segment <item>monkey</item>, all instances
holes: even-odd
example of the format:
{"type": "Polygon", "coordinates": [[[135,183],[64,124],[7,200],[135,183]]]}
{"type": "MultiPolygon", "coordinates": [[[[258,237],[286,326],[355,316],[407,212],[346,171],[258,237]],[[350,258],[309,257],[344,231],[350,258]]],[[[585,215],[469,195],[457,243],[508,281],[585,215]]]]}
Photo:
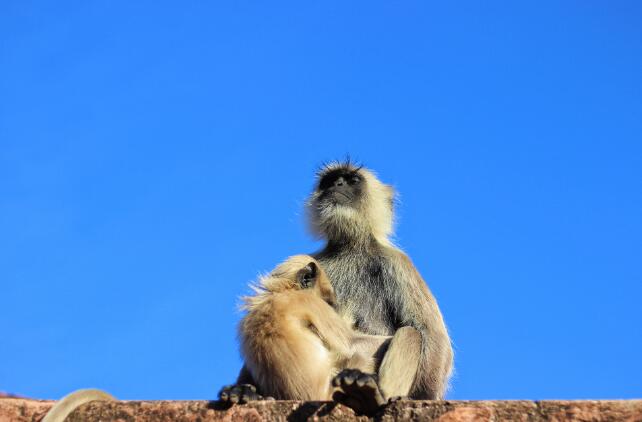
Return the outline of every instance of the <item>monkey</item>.
{"type": "MultiPolygon", "coordinates": [[[[321,251],[312,254],[329,278],[335,293],[337,311],[355,330],[368,335],[393,336],[374,374],[354,367],[339,372],[331,381],[335,390],[333,398],[365,413],[372,413],[389,399],[398,396],[408,396],[413,399],[443,399],[453,367],[453,352],[451,342],[441,312],[431,292],[412,262],[390,239],[393,231],[395,192],[392,187],[381,182],[372,171],[348,161],[325,164],[318,172],[314,189],[306,204],[309,225],[313,234],[327,242],[321,251]],[[420,347],[413,348],[414,338],[418,332],[420,336],[420,347]]],[[[219,396],[224,401],[241,403],[263,398],[254,386],[255,382],[246,365],[241,370],[236,385],[224,387],[219,396]]]]}
{"type": "MultiPolygon", "coordinates": [[[[244,297],[242,309],[248,311],[239,324],[238,333],[245,365],[256,384],[256,389],[263,394],[277,399],[302,400],[331,400],[334,392],[331,381],[342,369],[357,368],[365,373],[373,373],[393,336],[366,335],[356,332],[334,311],[335,301],[334,291],[325,273],[316,260],[309,255],[296,255],[279,264],[267,277],[261,277],[258,285],[252,286],[256,295],[244,297]]],[[[415,341],[415,349],[420,349],[420,337],[417,331],[415,341]]]]}
{"type": "Polygon", "coordinates": [[[333,382],[342,388],[347,396],[366,395],[371,407],[382,406],[386,397],[402,395],[406,384],[412,382],[409,397],[415,399],[443,399],[453,367],[453,352],[450,338],[437,302],[409,257],[390,241],[393,230],[395,193],[392,187],[381,182],[372,171],[348,161],[344,162],[333,162],[323,166],[317,175],[317,183],[307,203],[308,219],[312,232],[326,242],[325,247],[314,256],[326,272],[334,289],[340,313],[344,318],[352,321],[356,330],[373,335],[405,335],[398,330],[411,326],[421,334],[421,346],[418,353],[408,350],[402,340],[389,347],[376,375],[360,374],[359,378],[370,377],[377,382],[379,392],[370,393],[354,385],[355,373],[337,377],[333,382]],[[418,362],[417,372],[411,374],[405,369],[418,362]]]}

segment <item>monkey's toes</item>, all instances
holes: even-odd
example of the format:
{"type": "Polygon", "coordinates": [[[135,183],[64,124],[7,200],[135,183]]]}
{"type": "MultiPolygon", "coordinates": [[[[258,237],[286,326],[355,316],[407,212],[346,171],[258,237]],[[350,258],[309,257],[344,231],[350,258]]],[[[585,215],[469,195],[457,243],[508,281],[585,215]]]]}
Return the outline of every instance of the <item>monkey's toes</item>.
{"type": "Polygon", "coordinates": [[[345,369],[333,378],[332,382],[333,386],[338,387],[345,385],[352,385],[357,379],[361,375],[361,371],[354,369],[345,369]]]}
{"type": "Polygon", "coordinates": [[[379,387],[377,378],[374,375],[370,374],[361,373],[356,381],[356,386],[364,397],[371,405],[374,408],[378,408],[387,403],[379,387]]]}
{"type": "Polygon", "coordinates": [[[250,401],[261,400],[264,398],[256,392],[256,387],[250,384],[240,384],[238,385],[231,385],[223,387],[219,394],[219,400],[231,404],[244,404],[250,401]]]}
{"type": "Polygon", "coordinates": [[[229,391],[231,388],[230,384],[225,386],[218,392],[219,401],[227,401],[229,398],[229,391]]]}
{"type": "Polygon", "coordinates": [[[376,381],[372,375],[363,373],[358,376],[358,377],[356,381],[358,387],[362,388],[365,387],[372,389],[377,389],[378,391],[378,386],[376,381]]]}
{"type": "Polygon", "coordinates": [[[387,403],[379,388],[376,376],[371,374],[366,374],[358,370],[350,369],[343,371],[333,379],[333,384],[335,391],[332,398],[354,409],[357,413],[364,414],[373,414],[382,406],[387,403]]]}

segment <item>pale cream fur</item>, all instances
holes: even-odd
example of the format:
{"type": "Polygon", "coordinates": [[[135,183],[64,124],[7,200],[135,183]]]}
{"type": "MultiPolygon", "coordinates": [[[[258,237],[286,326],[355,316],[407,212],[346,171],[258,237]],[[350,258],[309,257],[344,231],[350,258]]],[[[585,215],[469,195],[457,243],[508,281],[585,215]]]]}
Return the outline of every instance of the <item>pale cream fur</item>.
{"type": "Polygon", "coordinates": [[[357,368],[369,373],[375,371],[375,353],[389,337],[383,336],[367,336],[353,331],[328,303],[334,301],[334,293],[327,277],[314,258],[306,255],[299,255],[290,258],[276,268],[269,276],[261,278],[258,286],[254,286],[255,295],[243,298],[244,302],[243,308],[248,312],[239,324],[241,349],[246,364],[261,394],[279,399],[314,400],[331,400],[332,391],[331,380],[341,370],[347,368],[357,368]],[[302,289],[296,278],[298,272],[311,262],[317,264],[318,272],[314,287],[302,289]]]}

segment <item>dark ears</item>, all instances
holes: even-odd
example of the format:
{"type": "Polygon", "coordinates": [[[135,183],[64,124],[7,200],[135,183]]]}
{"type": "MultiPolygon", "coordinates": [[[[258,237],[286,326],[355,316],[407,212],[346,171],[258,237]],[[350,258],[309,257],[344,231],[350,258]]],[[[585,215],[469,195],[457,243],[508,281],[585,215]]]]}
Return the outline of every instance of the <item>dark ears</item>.
{"type": "Polygon", "coordinates": [[[313,287],[315,283],[318,272],[318,268],[316,262],[311,262],[297,272],[297,279],[302,289],[313,287]]]}

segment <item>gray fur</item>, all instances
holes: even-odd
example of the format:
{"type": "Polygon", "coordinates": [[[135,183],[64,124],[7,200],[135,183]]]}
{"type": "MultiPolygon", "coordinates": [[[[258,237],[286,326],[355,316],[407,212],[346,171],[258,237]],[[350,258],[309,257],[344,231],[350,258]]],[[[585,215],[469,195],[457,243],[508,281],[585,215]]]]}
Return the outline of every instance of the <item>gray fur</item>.
{"type": "MultiPolygon", "coordinates": [[[[410,326],[421,332],[422,344],[420,356],[400,356],[411,364],[413,360],[419,359],[419,366],[410,394],[411,399],[443,399],[452,369],[453,353],[450,340],[438,305],[424,281],[408,257],[387,239],[377,235],[377,228],[372,221],[358,221],[348,222],[344,219],[332,217],[332,203],[316,201],[320,193],[315,190],[308,204],[313,215],[326,217],[316,227],[328,228],[325,238],[329,241],[323,250],[314,255],[326,272],[334,288],[340,313],[354,324],[354,328],[365,333],[391,336],[401,327],[410,326]],[[340,227],[332,224],[336,221],[340,227]]],[[[352,167],[349,163],[342,165],[367,175],[367,189],[378,189],[374,194],[370,192],[362,201],[388,201],[389,207],[393,203],[382,194],[382,184],[367,170],[352,167]]],[[[359,203],[356,218],[372,215],[364,211],[370,204],[359,203]]],[[[343,164],[332,165],[332,171],[343,164]]],[[[395,395],[393,391],[386,394],[395,395]]]]}

